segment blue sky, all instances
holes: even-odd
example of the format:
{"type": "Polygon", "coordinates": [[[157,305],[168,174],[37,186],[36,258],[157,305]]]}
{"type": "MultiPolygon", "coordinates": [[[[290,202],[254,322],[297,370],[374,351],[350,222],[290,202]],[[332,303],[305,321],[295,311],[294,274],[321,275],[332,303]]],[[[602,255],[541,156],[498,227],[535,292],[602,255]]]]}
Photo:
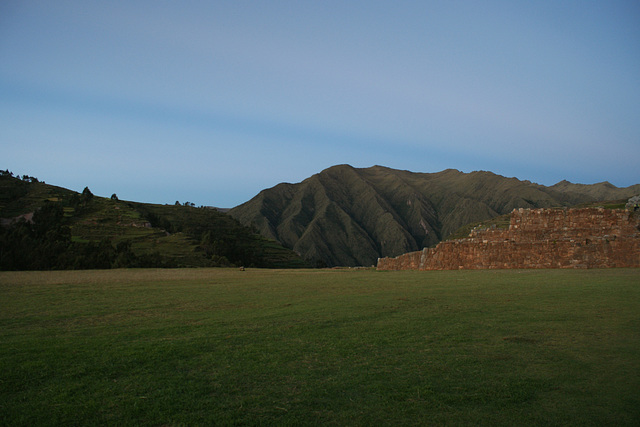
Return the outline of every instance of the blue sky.
{"type": "Polygon", "coordinates": [[[356,167],[379,165],[419,172],[435,172],[452,167],[466,172],[484,170],[550,185],[562,180],[588,184],[607,180],[620,187],[640,182],[640,1],[245,1],[71,1],[3,0],[0,6],[0,168],[35,176],[47,182],[80,191],[87,185],[94,194],[155,203],[189,202],[230,208],[248,200],[264,189],[282,182],[297,182],[332,165],[348,163],[356,167]]]}

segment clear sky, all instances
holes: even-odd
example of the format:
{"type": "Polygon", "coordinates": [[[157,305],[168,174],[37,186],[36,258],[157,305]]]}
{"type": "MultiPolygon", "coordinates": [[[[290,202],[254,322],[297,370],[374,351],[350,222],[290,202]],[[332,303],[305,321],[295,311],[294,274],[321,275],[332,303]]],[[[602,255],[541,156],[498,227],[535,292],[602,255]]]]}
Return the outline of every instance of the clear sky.
{"type": "Polygon", "coordinates": [[[348,163],[356,167],[379,165],[419,172],[436,172],[450,167],[464,171],[485,170],[550,186],[561,180],[588,184],[607,180],[620,187],[640,183],[640,2],[607,0],[463,1],[326,1],[269,1],[1,0],[0,11],[0,167],[78,191],[87,186],[97,195],[154,203],[189,202],[230,208],[281,182],[297,182],[332,165],[348,163]]]}

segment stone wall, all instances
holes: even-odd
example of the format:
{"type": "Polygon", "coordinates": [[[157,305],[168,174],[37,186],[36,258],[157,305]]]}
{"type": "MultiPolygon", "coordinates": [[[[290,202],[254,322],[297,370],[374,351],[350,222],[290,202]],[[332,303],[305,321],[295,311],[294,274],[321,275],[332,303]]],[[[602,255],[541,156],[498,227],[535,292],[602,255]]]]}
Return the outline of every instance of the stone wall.
{"type": "Polygon", "coordinates": [[[627,210],[618,210],[598,208],[579,209],[521,209],[512,211],[509,229],[484,229],[472,231],[468,238],[439,243],[435,248],[426,248],[421,251],[408,253],[395,258],[382,258],[378,260],[377,270],[432,270],[477,269],[544,268],[585,268],[640,267],[640,215],[627,210]]]}

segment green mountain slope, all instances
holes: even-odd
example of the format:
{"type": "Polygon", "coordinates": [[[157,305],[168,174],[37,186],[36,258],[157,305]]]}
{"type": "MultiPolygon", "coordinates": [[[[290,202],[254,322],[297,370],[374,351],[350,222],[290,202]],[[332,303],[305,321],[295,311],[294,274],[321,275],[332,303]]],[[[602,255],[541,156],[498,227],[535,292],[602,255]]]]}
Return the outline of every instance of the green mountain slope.
{"type": "Polygon", "coordinates": [[[359,170],[348,165],[338,165],[325,170],[297,184],[281,184],[261,192],[251,200],[231,210],[230,214],[246,225],[252,225],[265,236],[278,241],[294,250],[304,258],[318,264],[354,266],[375,264],[378,257],[393,256],[434,245],[466,224],[484,221],[508,213],[515,208],[532,208],[566,206],[599,200],[621,199],[640,192],[640,185],[622,189],[609,185],[584,186],[565,184],[548,187],[512,178],[507,178],[488,172],[463,173],[456,170],[447,170],[437,173],[416,173],[377,166],[359,170]]]}
{"type": "Polygon", "coordinates": [[[45,184],[32,179],[18,179],[4,173],[0,178],[0,216],[3,225],[0,229],[0,269],[13,269],[101,268],[148,266],[177,267],[244,266],[293,268],[309,266],[292,251],[244,226],[231,216],[213,209],[178,205],[153,205],[93,196],[87,188],[82,194],[63,188],[45,184]],[[24,220],[33,220],[33,224],[24,220]]]}
{"type": "Polygon", "coordinates": [[[566,193],[579,194],[599,201],[604,200],[615,200],[632,197],[630,196],[640,194],[640,184],[635,185],[625,188],[618,188],[608,182],[604,182],[590,185],[578,184],[571,183],[565,180],[558,183],[549,188],[566,193]]]}

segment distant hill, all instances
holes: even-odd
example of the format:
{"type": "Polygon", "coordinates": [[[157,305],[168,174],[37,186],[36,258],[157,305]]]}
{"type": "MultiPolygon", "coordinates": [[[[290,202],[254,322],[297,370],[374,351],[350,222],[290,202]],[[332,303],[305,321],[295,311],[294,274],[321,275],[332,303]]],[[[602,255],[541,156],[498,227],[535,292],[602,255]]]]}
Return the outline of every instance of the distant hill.
{"type": "Polygon", "coordinates": [[[639,193],[640,191],[640,184],[625,188],[619,188],[606,181],[590,185],[580,184],[575,184],[564,180],[550,187],[555,190],[566,193],[578,194],[597,201],[617,200],[619,199],[628,198],[639,193]]]}
{"type": "Polygon", "coordinates": [[[0,176],[0,269],[48,269],[138,267],[186,267],[243,266],[291,268],[309,266],[299,256],[279,243],[259,235],[256,231],[242,225],[232,217],[215,209],[180,205],[156,205],[117,200],[116,194],[109,198],[94,196],[88,188],[81,193],[43,183],[32,177],[15,178],[6,170],[0,176]]]}
{"type": "Polygon", "coordinates": [[[550,187],[482,171],[466,173],[451,169],[436,173],[417,173],[378,166],[362,169],[341,164],[327,169],[296,184],[284,183],[263,191],[249,201],[228,212],[243,224],[255,227],[262,235],[280,242],[317,265],[338,266],[374,265],[378,257],[395,256],[435,245],[466,224],[485,221],[508,213],[515,208],[535,208],[567,206],[597,201],[627,198],[640,192],[640,185],[624,188],[618,188],[608,183],[589,185],[572,184],[565,181],[550,187]]]}

